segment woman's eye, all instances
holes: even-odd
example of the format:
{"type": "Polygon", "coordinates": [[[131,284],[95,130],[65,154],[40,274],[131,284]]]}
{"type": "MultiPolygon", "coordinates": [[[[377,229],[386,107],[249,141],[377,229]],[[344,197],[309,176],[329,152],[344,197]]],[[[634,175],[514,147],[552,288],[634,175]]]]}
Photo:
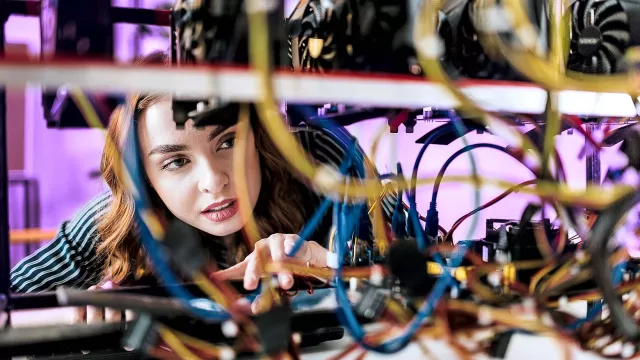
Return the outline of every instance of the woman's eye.
{"type": "Polygon", "coordinates": [[[188,160],[185,158],[179,158],[171,161],[165,164],[162,169],[165,170],[176,170],[187,164],[188,160]]]}
{"type": "Polygon", "coordinates": [[[233,148],[235,141],[235,136],[230,136],[230,137],[224,140],[219,147],[219,149],[226,149],[233,148]]]}

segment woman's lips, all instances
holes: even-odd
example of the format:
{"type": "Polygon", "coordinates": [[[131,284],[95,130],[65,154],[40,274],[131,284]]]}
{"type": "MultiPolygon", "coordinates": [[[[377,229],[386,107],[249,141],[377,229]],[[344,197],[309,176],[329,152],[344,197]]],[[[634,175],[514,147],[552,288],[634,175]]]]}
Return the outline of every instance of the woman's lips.
{"type": "Polygon", "coordinates": [[[233,217],[237,213],[239,209],[237,199],[228,204],[225,208],[219,210],[211,211],[205,211],[201,213],[204,217],[211,221],[216,222],[222,222],[228,220],[233,217]]]}

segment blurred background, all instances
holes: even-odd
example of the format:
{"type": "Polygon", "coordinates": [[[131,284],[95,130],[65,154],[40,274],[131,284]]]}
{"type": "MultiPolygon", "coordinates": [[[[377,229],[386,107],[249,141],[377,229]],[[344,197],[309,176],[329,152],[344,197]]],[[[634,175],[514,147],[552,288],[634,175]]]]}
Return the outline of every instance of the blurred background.
{"type": "MultiPolygon", "coordinates": [[[[40,88],[13,88],[8,90],[8,152],[11,183],[9,205],[11,230],[33,228],[54,231],[62,221],[69,219],[89,200],[105,188],[98,171],[101,153],[104,142],[102,131],[86,129],[66,129],[62,130],[47,128],[42,109],[40,88]]],[[[386,133],[375,161],[380,172],[395,171],[395,162],[400,161],[408,174],[421,145],[414,142],[442,123],[418,122],[411,134],[402,126],[397,134],[386,133]]],[[[169,46],[168,28],[117,24],[115,28],[115,56],[118,62],[124,63],[155,50],[166,50],[169,46]]],[[[19,55],[40,56],[40,27],[38,18],[11,16],[6,27],[7,55],[19,55]]],[[[516,182],[531,180],[533,176],[512,158],[490,149],[480,149],[473,152],[481,174],[516,182]]],[[[457,184],[443,184],[439,196],[440,224],[448,229],[456,220],[474,207],[472,186],[457,184]]],[[[570,186],[585,187],[586,179],[585,159],[577,157],[585,143],[581,134],[564,132],[555,139],[568,173],[570,186]]],[[[493,135],[472,133],[448,146],[430,146],[420,167],[420,176],[435,176],[442,165],[449,156],[468,143],[488,142],[504,145],[508,145],[493,135]]],[[[468,220],[458,231],[458,239],[468,232],[471,238],[481,238],[485,235],[484,223],[487,218],[512,218],[521,212],[532,198],[522,195],[510,195],[510,201],[498,204],[480,213],[478,226],[469,233],[472,222],[468,220]]],[[[371,143],[380,126],[387,126],[387,119],[373,119],[349,127],[366,151],[370,151],[371,143]]],[[[11,250],[11,267],[49,239],[46,235],[41,241],[25,243],[13,235],[11,250]]],[[[113,0],[114,6],[170,9],[171,1],[145,0],[113,0]]],[[[467,174],[471,171],[468,156],[462,156],[452,164],[447,174],[467,174]]],[[[432,187],[418,188],[418,211],[426,213],[432,187]]],[[[601,176],[606,173],[607,166],[618,146],[603,150],[601,176]]],[[[501,193],[499,189],[483,188],[480,202],[486,202],[501,193]]],[[[290,13],[297,1],[286,0],[286,13],[290,13]]]]}

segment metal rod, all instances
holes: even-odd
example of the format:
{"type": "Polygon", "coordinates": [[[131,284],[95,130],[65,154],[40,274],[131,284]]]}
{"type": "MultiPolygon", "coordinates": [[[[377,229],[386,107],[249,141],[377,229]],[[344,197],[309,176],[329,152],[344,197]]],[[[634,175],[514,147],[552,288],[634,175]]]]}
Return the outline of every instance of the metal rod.
{"type": "MultiPolygon", "coordinates": [[[[116,7],[111,7],[111,13],[114,23],[120,23],[143,24],[149,25],[166,26],[170,25],[169,20],[171,11],[167,10],[160,10],[136,8],[116,7]]],[[[31,16],[40,16],[41,10],[41,1],[37,0],[11,0],[7,2],[8,8],[8,14],[14,15],[31,16]]]]}
{"type": "MultiPolygon", "coordinates": [[[[4,86],[0,86],[0,91],[0,312],[9,309],[10,303],[10,259],[9,254],[10,248],[8,215],[8,194],[9,188],[8,175],[7,136],[6,92],[4,86]]],[[[4,58],[5,28],[6,21],[8,18],[7,8],[4,5],[4,1],[0,0],[0,58],[4,58]]]]}
{"type": "MultiPolygon", "coordinates": [[[[601,169],[600,152],[594,147],[589,144],[587,144],[589,150],[587,151],[586,158],[586,177],[587,185],[591,184],[595,184],[599,185],[601,182],[601,169]]],[[[588,134],[590,134],[600,129],[600,125],[596,123],[590,123],[586,125],[588,134]]]]}
{"type": "MultiPolygon", "coordinates": [[[[586,184],[587,186],[592,184],[601,185],[601,169],[600,154],[599,150],[594,147],[585,140],[585,146],[587,146],[586,159],[585,166],[586,164],[586,184]]],[[[586,129],[588,134],[592,134],[600,129],[600,124],[596,123],[586,123],[586,129]]],[[[587,311],[589,311],[597,306],[601,301],[599,300],[587,302],[587,311]]]]}

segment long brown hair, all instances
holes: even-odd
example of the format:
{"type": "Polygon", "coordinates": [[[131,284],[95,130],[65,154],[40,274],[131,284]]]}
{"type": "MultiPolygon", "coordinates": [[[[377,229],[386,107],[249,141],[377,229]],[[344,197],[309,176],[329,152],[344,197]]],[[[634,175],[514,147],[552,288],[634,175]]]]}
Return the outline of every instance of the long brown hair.
{"type": "MultiPolygon", "coordinates": [[[[108,140],[105,145],[101,161],[101,174],[112,192],[112,202],[109,210],[99,220],[98,228],[101,240],[97,248],[98,257],[105,265],[105,276],[118,284],[133,276],[149,275],[150,271],[143,250],[140,245],[134,217],[134,200],[127,191],[121,175],[122,165],[119,155],[119,145],[123,142],[122,131],[129,121],[125,116],[132,113],[121,107],[112,114],[108,128],[108,140]]],[[[261,191],[253,213],[262,237],[266,237],[274,233],[295,233],[301,229],[307,216],[305,206],[300,206],[314,199],[307,188],[295,178],[274,144],[252,111],[251,124],[254,134],[256,148],[259,154],[262,177],[261,191]]],[[[162,95],[131,96],[124,106],[134,107],[135,120],[140,120],[144,115],[146,109],[167,97],[162,95]]],[[[171,215],[147,181],[145,186],[154,206],[163,214],[171,215]]],[[[169,63],[165,53],[158,52],[146,56],[138,63],[145,64],[169,63]]],[[[230,249],[235,255],[235,261],[240,261],[248,252],[239,242],[237,249],[230,249]]],[[[207,242],[221,240],[209,235],[205,235],[207,242]]],[[[211,254],[220,263],[218,254],[211,254]]]]}

